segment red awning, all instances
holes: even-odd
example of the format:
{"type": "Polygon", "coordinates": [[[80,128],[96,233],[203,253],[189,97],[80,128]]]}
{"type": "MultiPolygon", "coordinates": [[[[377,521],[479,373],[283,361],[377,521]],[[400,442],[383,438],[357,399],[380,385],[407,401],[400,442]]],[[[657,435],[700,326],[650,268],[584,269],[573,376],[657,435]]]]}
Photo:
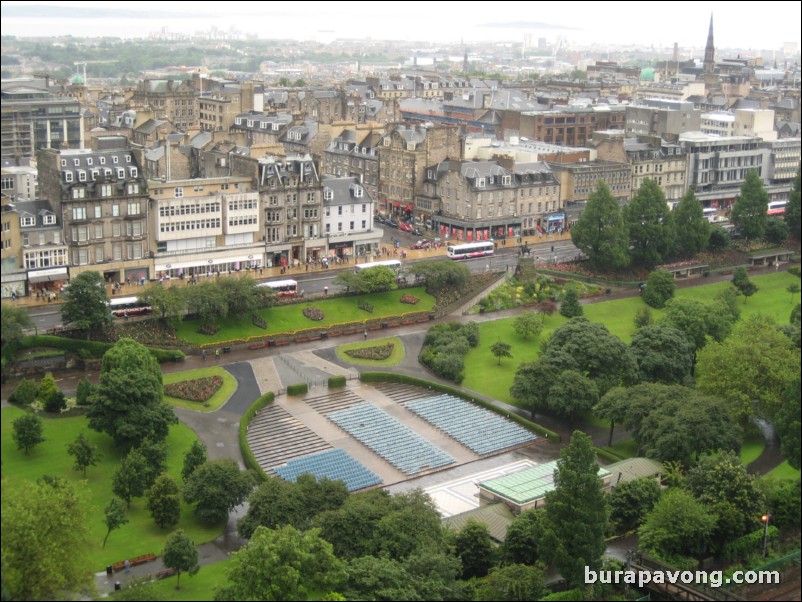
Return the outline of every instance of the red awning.
{"type": "Polygon", "coordinates": [[[401,203],[397,201],[394,201],[391,203],[393,207],[400,207],[401,205],[401,203]]]}
{"type": "Polygon", "coordinates": [[[415,208],[416,207],[412,204],[408,204],[405,209],[407,211],[413,211],[415,208]]]}

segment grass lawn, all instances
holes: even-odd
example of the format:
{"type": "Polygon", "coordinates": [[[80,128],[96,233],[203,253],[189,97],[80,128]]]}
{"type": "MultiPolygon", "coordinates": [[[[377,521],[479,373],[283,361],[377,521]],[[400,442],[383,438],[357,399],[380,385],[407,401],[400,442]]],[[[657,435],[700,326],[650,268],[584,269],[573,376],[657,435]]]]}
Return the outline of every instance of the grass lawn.
{"type": "Polygon", "coordinates": [[[781,480],[796,480],[800,479],[800,470],[792,468],[786,460],[783,463],[765,475],[765,477],[768,477],[781,480]]]}
{"type": "Polygon", "coordinates": [[[405,353],[405,349],[403,344],[399,337],[390,337],[382,339],[366,341],[338,346],[336,350],[338,357],[343,361],[355,364],[369,366],[392,366],[398,364],[404,359],[405,353]],[[344,353],[349,350],[381,346],[389,343],[393,343],[394,347],[390,357],[385,360],[374,360],[355,358],[344,353]]]}
{"type": "Polygon", "coordinates": [[[194,344],[211,344],[257,336],[284,334],[319,327],[324,327],[336,324],[356,322],[420,311],[431,311],[434,307],[436,300],[421,287],[365,295],[323,299],[264,309],[257,312],[267,323],[267,329],[262,329],[252,324],[249,316],[228,317],[220,322],[221,330],[213,335],[205,335],[195,332],[200,323],[196,321],[183,321],[178,325],[177,334],[178,338],[194,344]],[[307,307],[320,308],[324,313],[324,320],[314,321],[305,317],[302,312],[307,307]],[[421,300],[415,305],[399,303],[404,294],[413,295],[421,300]],[[369,313],[357,306],[361,302],[373,304],[373,312],[369,313]]]}
{"type": "Polygon", "coordinates": [[[765,441],[759,432],[749,432],[746,436],[743,442],[740,454],[742,464],[746,466],[753,462],[761,455],[765,448],[765,441]]]}
{"type": "MultiPolygon", "coordinates": [[[[213,601],[215,588],[227,582],[226,570],[230,562],[228,559],[223,561],[202,566],[197,574],[192,577],[185,573],[181,575],[180,590],[176,589],[177,577],[173,576],[152,583],[152,587],[159,600],[172,601],[213,601]]],[[[110,599],[114,599],[113,594],[110,599]]]]}
{"type": "MultiPolygon", "coordinates": [[[[109,564],[147,553],[160,554],[169,531],[163,531],[154,524],[146,508],[146,498],[135,498],[127,514],[130,522],[111,534],[105,549],[101,547],[106,530],[103,520],[103,509],[113,496],[111,489],[112,476],[122,455],[115,447],[110,436],[89,430],[86,417],[43,418],[45,441],[36,447],[26,456],[14,446],[11,434],[13,420],[24,414],[23,410],[13,407],[3,408],[0,417],[2,424],[3,477],[13,486],[14,481],[35,480],[45,475],[61,476],[77,484],[86,497],[88,507],[85,519],[91,545],[87,552],[94,570],[101,571],[109,564]],[[82,431],[103,457],[98,465],[89,468],[85,481],[80,472],[73,470],[73,458],[66,454],[66,448],[82,431]]],[[[180,473],[184,455],[197,437],[186,425],[178,424],[171,427],[168,439],[168,473],[180,483],[180,473]]],[[[182,504],[181,520],[177,528],[181,528],[197,543],[209,541],[222,534],[223,526],[207,527],[197,522],[190,506],[182,504]]]]}
{"type": "Polygon", "coordinates": [[[164,400],[172,405],[192,410],[203,412],[215,411],[225,403],[237,389],[237,380],[224,368],[217,366],[174,373],[167,373],[163,375],[163,384],[172,384],[185,381],[217,375],[223,378],[223,385],[208,401],[201,403],[177,398],[164,395],[164,400]]]}
{"type": "Polygon", "coordinates": [[[637,444],[633,438],[626,439],[616,442],[611,446],[604,447],[603,449],[612,453],[624,459],[636,457],[637,455],[637,444]]]}

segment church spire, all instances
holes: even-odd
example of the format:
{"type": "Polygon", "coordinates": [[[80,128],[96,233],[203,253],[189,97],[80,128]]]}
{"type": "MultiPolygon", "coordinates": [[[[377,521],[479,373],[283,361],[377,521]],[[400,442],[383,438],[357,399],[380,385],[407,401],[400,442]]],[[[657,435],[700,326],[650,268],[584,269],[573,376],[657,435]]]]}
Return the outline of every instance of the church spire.
{"type": "Polygon", "coordinates": [[[709,29],[705,51],[703,66],[703,71],[705,75],[712,75],[714,72],[715,61],[714,56],[715,51],[714,42],[713,15],[711,12],[709,29]]]}

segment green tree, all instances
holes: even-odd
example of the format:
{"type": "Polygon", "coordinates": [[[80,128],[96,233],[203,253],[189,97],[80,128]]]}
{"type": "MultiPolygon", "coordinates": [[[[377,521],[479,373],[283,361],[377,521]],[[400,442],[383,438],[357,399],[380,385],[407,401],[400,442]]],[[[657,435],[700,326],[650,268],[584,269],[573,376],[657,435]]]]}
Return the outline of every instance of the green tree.
{"type": "Polygon", "coordinates": [[[462,578],[467,579],[485,576],[494,564],[495,549],[487,525],[479,522],[474,519],[470,519],[454,536],[455,553],[462,563],[462,578]]]}
{"type": "Polygon", "coordinates": [[[656,479],[652,478],[641,477],[633,480],[619,483],[608,497],[608,501],[610,508],[610,518],[616,526],[617,532],[621,533],[628,532],[639,527],[654,507],[661,495],[660,485],[656,479]]]}
{"type": "Polygon", "coordinates": [[[676,286],[673,275],[669,272],[664,270],[656,270],[649,275],[645,289],[642,294],[642,298],[646,304],[657,309],[662,309],[666,304],[674,295],[676,286]]]}
{"type": "Polygon", "coordinates": [[[138,449],[132,449],[128,453],[122,460],[112,476],[112,489],[113,493],[126,502],[129,508],[131,503],[132,498],[143,496],[147,488],[150,469],[145,458],[138,449]]]}
{"type": "Polygon", "coordinates": [[[29,405],[35,401],[38,393],[38,387],[32,379],[22,379],[10,397],[8,401],[22,405],[29,405]]]}
{"type": "Polygon", "coordinates": [[[227,317],[228,313],[228,302],[225,293],[217,282],[205,282],[189,288],[185,289],[187,313],[196,315],[203,324],[213,324],[227,317]]]}
{"type": "Polygon", "coordinates": [[[193,541],[181,530],[177,530],[168,537],[162,552],[162,560],[165,566],[176,571],[177,576],[176,589],[180,589],[180,577],[182,572],[187,572],[190,576],[194,576],[200,569],[198,561],[199,556],[197,548],[193,541]]]}
{"type": "Polygon", "coordinates": [[[693,346],[682,332],[667,324],[662,323],[643,327],[632,336],[631,349],[638,366],[640,380],[668,384],[681,384],[690,373],[693,367],[694,355],[693,346]]]}
{"type": "Polygon", "coordinates": [[[783,219],[776,217],[769,217],[766,222],[765,233],[765,240],[774,245],[782,245],[788,239],[789,233],[789,229],[786,223],[783,219]]]}
{"type": "Polygon", "coordinates": [[[92,396],[95,390],[95,386],[87,378],[83,378],[77,385],[76,394],[76,404],[79,406],[86,406],[90,404],[92,396]]]}
{"type": "Polygon", "coordinates": [[[206,448],[199,440],[195,440],[190,448],[185,455],[181,475],[184,482],[188,480],[191,475],[196,469],[207,461],[207,452],[206,448]]]}
{"type": "Polygon", "coordinates": [[[372,555],[378,551],[379,544],[376,539],[377,526],[382,519],[394,510],[395,505],[390,495],[384,490],[373,490],[357,495],[350,495],[338,509],[322,512],[314,518],[314,526],[320,528],[322,537],[333,544],[337,557],[349,560],[360,557],[372,555]]]}
{"type": "Polygon", "coordinates": [[[524,406],[530,408],[533,418],[538,409],[542,410],[547,409],[550,386],[564,370],[575,370],[577,365],[573,358],[566,354],[555,354],[548,356],[541,355],[536,361],[521,362],[516,370],[513,383],[510,389],[510,395],[524,406]]]}
{"type": "Polygon", "coordinates": [[[801,195],[800,190],[800,172],[798,169],[794,182],[793,188],[789,196],[789,200],[786,206],[784,216],[785,221],[788,226],[789,233],[795,240],[799,241],[802,237],[801,228],[802,230],[802,204],[800,200],[801,195]]]}
{"type": "Polygon", "coordinates": [[[531,509],[523,512],[512,521],[507,530],[507,534],[501,549],[501,558],[504,564],[517,564],[534,565],[541,558],[540,544],[542,540],[544,527],[542,513],[535,509],[531,509]]]}
{"type": "Polygon", "coordinates": [[[511,345],[505,342],[499,340],[492,344],[490,349],[493,356],[498,359],[498,365],[501,365],[501,358],[512,358],[511,345]]]}
{"type": "Polygon", "coordinates": [[[554,563],[569,585],[582,584],[585,567],[598,571],[606,546],[604,536],[607,524],[608,513],[593,445],[590,437],[579,431],[574,431],[568,446],[562,450],[554,475],[554,489],[545,496],[545,530],[544,543],[550,551],[554,563]]]}
{"type": "Polygon", "coordinates": [[[702,503],[698,501],[687,491],[680,489],[672,489],[667,491],[657,503],[639,530],[640,545],[647,554],[669,561],[685,556],[697,557],[707,549],[716,524],[716,517],[702,503]]]}
{"type": "Polygon", "coordinates": [[[673,218],[663,192],[654,179],[646,178],[630,202],[623,210],[623,217],[629,233],[630,254],[633,263],[651,269],[670,253],[674,244],[674,229],[673,218]]]}
{"type": "Polygon", "coordinates": [[[416,262],[409,268],[411,273],[421,277],[425,280],[427,290],[434,292],[446,289],[458,290],[463,288],[467,284],[470,277],[470,270],[463,264],[447,259],[440,260],[416,262]]]}
{"type": "Polygon", "coordinates": [[[374,536],[375,545],[380,554],[384,553],[395,559],[405,559],[410,557],[424,549],[441,547],[444,543],[443,529],[438,511],[430,497],[421,490],[414,490],[390,497],[389,512],[378,521],[374,536]]]}
{"type": "Polygon", "coordinates": [[[184,490],[184,499],[187,503],[196,504],[195,512],[200,521],[207,524],[215,524],[226,520],[230,511],[245,500],[253,487],[253,479],[249,473],[241,471],[234,460],[219,460],[205,463],[197,468],[185,483],[184,490]]]}
{"type": "Polygon", "coordinates": [[[641,307],[637,309],[634,322],[636,328],[640,329],[650,325],[653,323],[653,319],[651,311],[649,307],[641,307]]]}
{"type": "Polygon", "coordinates": [[[741,308],[738,302],[738,291],[733,287],[719,289],[714,298],[714,311],[718,313],[724,314],[725,320],[734,325],[740,319],[741,313],[741,308]]]}
{"type": "Polygon", "coordinates": [[[574,425],[578,416],[585,412],[590,411],[599,400],[598,389],[594,381],[586,377],[580,372],[576,370],[564,370],[559,375],[548,387],[548,392],[546,396],[546,404],[549,410],[559,416],[568,420],[569,428],[574,425]]]}
{"type": "Polygon", "coordinates": [[[748,172],[745,180],[740,189],[740,193],[736,198],[732,211],[732,221],[740,231],[743,237],[749,240],[758,240],[762,239],[765,231],[769,199],[757,170],[752,169],[748,172]]]}
{"type": "Polygon", "coordinates": [[[45,441],[43,434],[43,421],[38,415],[31,413],[27,413],[13,421],[12,426],[13,430],[12,437],[18,449],[28,455],[35,446],[45,441]]]}
{"type": "Polygon", "coordinates": [[[668,325],[682,332],[693,346],[695,354],[706,345],[708,336],[717,341],[723,341],[729,334],[732,327],[732,316],[723,312],[713,304],[707,304],[695,299],[676,298],[667,303],[667,310],[659,323],[668,325]]]}
{"type": "Polygon", "coordinates": [[[476,600],[501,602],[508,601],[513,602],[531,600],[541,600],[548,592],[545,585],[546,581],[545,571],[542,565],[534,566],[529,566],[521,564],[512,564],[499,567],[491,568],[489,574],[478,583],[476,595],[476,600]]]}
{"type": "Polygon", "coordinates": [[[757,292],[758,288],[755,284],[751,282],[744,267],[737,267],[733,274],[732,284],[736,289],[740,295],[743,295],[745,305],[748,298],[757,292]]]}
{"type": "Polygon", "coordinates": [[[242,600],[291,601],[304,601],[315,595],[334,591],[344,580],[346,575],[342,562],[334,556],[331,544],[321,538],[318,529],[300,532],[290,525],[276,530],[258,527],[247,545],[231,555],[228,571],[228,585],[217,589],[214,599],[230,601],[242,600]]]}
{"type": "Polygon", "coordinates": [[[711,225],[710,234],[708,241],[708,248],[714,252],[722,252],[729,248],[731,243],[731,238],[729,232],[719,225],[711,225]]]}
{"type": "Polygon", "coordinates": [[[111,325],[112,319],[108,304],[108,299],[101,274],[96,271],[87,271],[79,274],[70,280],[69,286],[64,292],[64,302],[61,307],[62,321],[68,327],[86,333],[87,339],[101,334],[105,328],[111,325]]]}
{"type": "Polygon", "coordinates": [[[567,318],[572,318],[582,316],[583,312],[583,309],[579,302],[579,296],[577,290],[572,287],[565,287],[560,304],[560,314],[567,318]]]}
{"type": "Polygon", "coordinates": [[[598,270],[619,270],[629,265],[628,244],[628,231],[623,219],[620,207],[606,183],[600,181],[596,188],[590,195],[585,209],[571,231],[572,241],[579,249],[587,255],[594,268],[598,270]]]}
{"type": "Polygon", "coordinates": [[[342,270],[335,279],[334,283],[345,288],[350,292],[358,294],[366,294],[397,289],[397,271],[385,266],[378,266],[362,270],[355,274],[349,270],[342,270]]]}
{"type": "Polygon", "coordinates": [[[43,406],[43,409],[48,412],[59,412],[66,407],[66,399],[64,394],[58,387],[52,374],[48,372],[40,382],[37,395],[43,406]]]}
{"type": "Polygon", "coordinates": [[[97,446],[91,444],[82,431],[75,440],[67,446],[67,453],[75,458],[74,470],[78,471],[82,471],[84,478],[86,478],[86,471],[89,466],[94,466],[98,464],[100,460],[100,456],[97,446]]]}
{"type": "Polygon", "coordinates": [[[343,591],[347,600],[422,600],[415,588],[411,578],[401,562],[384,557],[362,556],[351,560],[347,568],[347,580],[343,587],[343,591]]]}
{"type": "Polygon", "coordinates": [[[146,494],[148,495],[147,507],[155,523],[162,529],[168,529],[177,525],[180,519],[181,511],[181,502],[180,489],[174,479],[169,474],[161,474],[155,481],[146,494]]]}
{"type": "Polygon", "coordinates": [[[517,334],[527,340],[531,336],[536,340],[540,335],[544,325],[544,315],[530,311],[525,311],[515,318],[513,328],[517,334]]]}
{"type": "Polygon", "coordinates": [[[167,446],[165,440],[156,440],[149,437],[144,439],[138,449],[144,458],[148,467],[145,484],[147,488],[151,487],[159,476],[167,470],[167,446]]]}
{"type": "Polygon", "coordinates": [[[730,404],[733,414],[745,421],[755,416],[773,417],[782,405],[782,401],[787,390],[800,371],[800,354],[790,340],[778,330],[775,323],[765,316],[755,315],[740,323],[731,336],[722,343],[711,342],[698,354],[697,371],[697,387],[703,392],[723,398],[730,404]]]}
{"type": "Polygon", "coordinates": [[[677,254],[683,257],[691,257],[707,249],[709,242],[711,230],[711,223],[704,217],[702,205],[696,197],[693,190],[689,189],[673,212],[673,218],[675,230],[675,247],[677,254]]]}
{"type": "Polygon", "coordinates": [[[129,522],[126,512],[126,504],[120,499],[114,496],[104,509],[104,524],[108,530],[104,538],[102,547],[104,548],[112,531],[116,530],[129,522]]]}
{"type": "Polygon", "coordinates": [[[186,287],[170,286],[165,286],[160,283],[151,283],[142,294],[138,296],[138,300],[143,303],[152,307],[154,311],[162,322],[167,322],[171,319],[177,318],[184,312],[186,305],[186,297],[185,293],[188,289],[186,287]]]}
{"type": "Polygon", "coordinates": [[[262,308],[263,304],[263,290],[253,278],[227,278],[219,280],[219,285],[225,296],[228,307],[228,315],[237,316],[243,315],[247,316],[262,308]]]}
{"type": "Polygon", "coordinates": [[[61,479],[52,482],[19,480],[12,483],[4,478],[2,484],[0,520],[2,559],[2,578],[3,598],[10,600],[50,600],[63,599],[67,593],[86,595],[93,582],[92,570],[87,553],[92,548],[88,540],[84,517],[88,514],[85,501],[71,482],[61,479]]]}
{"type": "Polygon", "coordinates": [[[783,455],[792,467],[799,470],[802,463],[802,455],[800,439],[802,435],[802,406],[800,402],[800,379],[798,375],[788,389],[776,414],[775,426],[780,440],[780,448],[783,455]]]}
{"type": "Polygon", "coordinates": [[[165,440],[171,424],[177,423],[177,419],[171,407],[163,401],[162,373],[157,362],[145,347],[130,339],[121,339],[104,354],[101,366],[100,381],[93,401],[87,412],[90,428],[110,435],[118,446],[125,447],[135,446],[148,437],[158,440],[165,440]]]}
{"type": "Polygon", "coordinates": [[[786,291],[790,293],[791,295],[791,301],[792,303],[795,297],[800,291],[800,284],[796,283],[791,283],[793,284],[790,284],[786,287],[786,291]]]}
{"type": "Polygon", "coordinates": [[[3,302],[0,311],[1,320],[0,343],[3,345],[16,342],[21,339],[25,330],[32,328],[34,325],[27,311],[24,307],[16,307],[8,303],[3,302]]]}

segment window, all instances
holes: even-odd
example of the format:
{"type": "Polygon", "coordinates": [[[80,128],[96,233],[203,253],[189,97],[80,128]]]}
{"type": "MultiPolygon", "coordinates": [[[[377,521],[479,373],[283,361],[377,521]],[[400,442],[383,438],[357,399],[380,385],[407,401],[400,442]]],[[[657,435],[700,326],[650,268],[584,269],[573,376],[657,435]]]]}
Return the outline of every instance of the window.
{"type": "Polygon", "coordinates": [[[100,187],[100,195],[103,197],[107,197],[112,196],[113,192],[113,189],[111,184],[101,184],[100,187]]]}
{"type": "Polygon", "coordinates": [[[361,207],[362,213],[365,213],[366,211],[366,204],[362,204],[361,207]]]}
{"type": "Polygon", "coordinates": [[[127,186],[127,193],[130,195],[138,194],[139,192],[139,184],[135,183],[129,183],[127,186]]]}
{"type": "Polygon", "coordinates": [[[103,225],[101,224],[94,224],[94,238],[97,239],[102,239],[103,237],[103,225]]]}
{"type": "Polygon", "coordinates": [[[119,222],[113,222],[112,226],[113,236],[116,237],[120,237],[121,235],[121,223],[119,222]]]}
{"type": "Polygon", "coordinates": [[[72,210],[72,220],[86,220],[86,207],[74,207],[72,210]]]}
{"type": "Polygon", "coordinates": [[[366,221],[367,220],[362,220],[361,223],[361,227],[362,229],[366,229],[367,226],[366,221]]]}
{"type": "Polygon", "coordinates": [[[101,165],[105,165],[106,161],[106,160],[105,156],[100,156],[99,159],[99,161],[101,165]]]}
{"type": "Polygon", "coordinates": [[[112,161],[115,165],[116,164],[119,162],[119,158],[115,155],[116,156],[112,156],[112,161]]]}
{"type": "Polygon", "coordinates": [[[100,218],[102,217],[101,206],[99,205],[94,205],[94,218],[100,218]]]}
{"type": "Polygon", "coordinates": [[[182,198],[183,196],[183,188],[175,188],[174,193],[175,197],[178,198],[182,198]]]}
{"type": "Polygon", "coordinates": [[[64,176],[65,182],[69,183],[73,182],[73,173],[68,171],[66,172],[64,172],[64,176]]]}
{"type": "Polygon", "coordinates": [[[127,210],[127,215],[139,215],[141,212],[141,206],[139,202],[135,202],[131,203],[128,203],[127,210]]]}
{"type": "Polygon", "coordinates": [[[21,226],[26,227],[35,225],[35,218],[32,216],[26,216],[21,218],[21,226]]]}
{"type": "Polygon", "coordinates": [[[349,229],[352,231],[353,231],[355,226],[355,222],[353,221],[351,221],[349,225],[349,229]]]}
{"type": "Polygon", "coordinates": [[[112,216],[117,217],[120,215],[120,205],[116,203],[112,205],[112,216]]]}
{"type": "Polygon", "coordinates": [[[87,174],[85,171],[81,170],[78,173],[78,180],[81,182],[86,182],[87,180],[87,174]]]}
{"type": "Polygon", "coordinates": [[[44,215],[43,219],[43,223],[46,225],[55,225],[56,223],[56,216],[53,214],[49,214],[49,213],[44,215]]]}
{"type": "Polygon", "coordinates": [[[123,168],[117,168],[117,178],[120,179],[125,179],[126,175],[125,174],[125,169],[123,168]]]}

